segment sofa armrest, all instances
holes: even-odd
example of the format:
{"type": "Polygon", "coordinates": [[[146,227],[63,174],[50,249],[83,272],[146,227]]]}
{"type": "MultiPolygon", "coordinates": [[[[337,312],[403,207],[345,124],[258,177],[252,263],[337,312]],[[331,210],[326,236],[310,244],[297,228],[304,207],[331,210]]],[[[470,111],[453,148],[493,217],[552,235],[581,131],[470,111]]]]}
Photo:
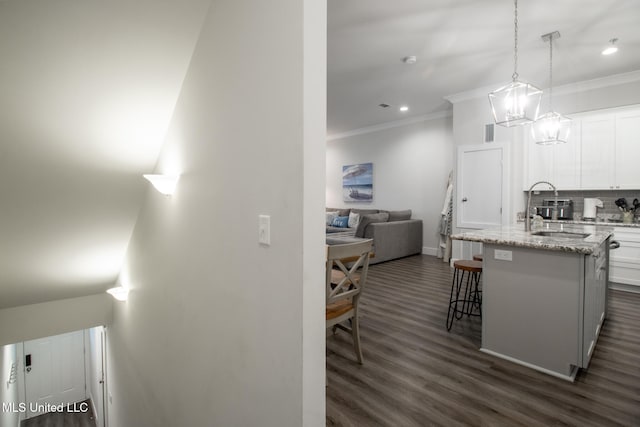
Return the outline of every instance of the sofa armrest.
{"type": "Polygon", "coordinates": [[[374,240],[375,256],[371,259],[371,263],[377,263],[410,255],[422,253],[423,231],[423,220],[415,219],[408,220],[369,224],[365,230],[364,235],[365,238],[371,238],[374,240]]]}

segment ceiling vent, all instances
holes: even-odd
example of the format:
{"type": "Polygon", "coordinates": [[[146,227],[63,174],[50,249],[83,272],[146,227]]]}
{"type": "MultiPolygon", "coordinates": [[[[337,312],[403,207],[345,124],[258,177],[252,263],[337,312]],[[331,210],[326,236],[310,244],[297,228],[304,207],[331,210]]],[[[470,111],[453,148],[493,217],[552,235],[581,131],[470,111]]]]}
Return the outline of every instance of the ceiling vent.
{"type": "Polygon", "coordinates": [[[484,140],[485,143],[490,143],[494,141],[494,129],[495,125],[492,123],[485,125],[484,140]]]}
{"type": "Polygon", "coordinates": [[[383,108],[387,108],[391,106],[390,105],[385,103],[381,103],[380,105],[379,103],[379,107],[383,108]]]}

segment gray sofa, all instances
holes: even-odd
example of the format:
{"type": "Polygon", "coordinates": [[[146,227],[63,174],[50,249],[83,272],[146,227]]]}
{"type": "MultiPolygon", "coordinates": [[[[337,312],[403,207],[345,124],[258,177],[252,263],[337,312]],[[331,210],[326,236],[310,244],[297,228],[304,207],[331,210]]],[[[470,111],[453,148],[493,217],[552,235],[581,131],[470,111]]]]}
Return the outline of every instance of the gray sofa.
{"type": "Polygon", "coordinates": [[[388,211],[372,209],[353,209],[327,208],[327,212],[337,211],[339,216],[349,216],[351,212],[359,214],[360,221],[357,228],[350,228],[334,227],[330,225],[326,225],[327,239],[329,243],[333,242],[348,241],[350,237],[369,238],[373,239],[373,243],[375,255],[369,262],[373,264],[421,253],[423,241],[423,224],[421,219],[411,219],[411,210],[397,211],[388,211]]]}

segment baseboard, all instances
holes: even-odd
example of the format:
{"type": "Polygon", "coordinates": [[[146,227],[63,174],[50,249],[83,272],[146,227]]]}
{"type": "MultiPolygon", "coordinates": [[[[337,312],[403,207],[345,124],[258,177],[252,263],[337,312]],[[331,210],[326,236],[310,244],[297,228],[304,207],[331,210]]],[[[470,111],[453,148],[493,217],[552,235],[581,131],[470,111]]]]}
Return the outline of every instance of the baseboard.
{"type": "Polygon", "coordinates": [[[537,365],[526,362],[503,354],[495,352],[491,350],[481,347],[480,351],[487,354],[518,364],[544,373],[567,381],[574,382],[578,369],[575,365],[571,365],[571,371],[568,375],[544,368],[537,365]]]}
{"type": "Polygon", "coordinates": [[[625,284],[613,282],[609,282],[609,288],[626,292],[635,293],[640,293],[640,286],[634,285],[625,284]]]}
{"type": "Polygon", "coordinates": [[[427,255],[433,256],[437,256],[438,254],[438,250],[437,248],[423,247],[422,250],[422,254],[427,255]]]}

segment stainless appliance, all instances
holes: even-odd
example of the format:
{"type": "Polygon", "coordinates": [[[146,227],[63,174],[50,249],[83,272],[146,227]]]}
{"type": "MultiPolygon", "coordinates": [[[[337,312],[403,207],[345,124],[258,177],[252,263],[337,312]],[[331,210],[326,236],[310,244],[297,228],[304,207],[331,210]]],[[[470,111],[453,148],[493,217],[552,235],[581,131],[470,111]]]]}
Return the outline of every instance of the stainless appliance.
{"type": "MultiPolygon", "coordinates": [[[[557,199],[558,207],[558,213],[557,220],[573,220],[573,201],[570,199],[557,199]]],[[[536,213],[545,219],[552,219],[553,215],[554,205],[555,199],[543,199],[543,205],[536,208],[536,213]]]]}

